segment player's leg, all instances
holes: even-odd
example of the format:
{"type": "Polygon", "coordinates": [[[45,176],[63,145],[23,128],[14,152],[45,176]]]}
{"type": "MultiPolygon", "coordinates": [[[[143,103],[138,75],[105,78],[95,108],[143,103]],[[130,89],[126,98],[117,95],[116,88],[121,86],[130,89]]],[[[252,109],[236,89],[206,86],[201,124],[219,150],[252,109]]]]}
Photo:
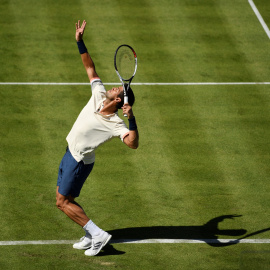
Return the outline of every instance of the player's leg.
{"type": "MultiPolygon", "coordinates": [[[[89,219],[81,206],[75,201],[75,197],[79,196],[81,189],[86,179],[89,175],[92,169],[94,164],[90,164],[86,165],[81,162],[78,163],[73,157],[67,147],[67,150],[60,164],[59,169],[57,184],[56,195],[56,204],[58,208],[62,211],[72,220],[78,224],[82,227],[86,225],[89,219]]],[[[85,236],[81,238],[79,242],[74,244],[73,247],[77,249],[86,249],[91,247],[92,242],[92,238],[90,234],[85,231],[85,236]]]]}
{"type": "Polygon", "coordinates": [[[92,169],[94,164],[86,164],[86,165],[82,162],[77,162],[72,156],[68,149],[62,160],[59,169],[56,194],[56,203],[58,208],[65,213],[68,217],[81,226],[82,226],[86,234],[79,243],[75,243],[72,247],[79,249],[86,249],[91,247],[90,252],[85,255],[93,256],[100,252],[101,248],[107,244],[111,237],[112,236],[105,232],[96,225],[89,219],[83,209],[79,204],[75,202],[75,198],[79,196],[82,187],[85,181],[89,175],[92,169]]]}
{"type": "Polygon", "coordinates": [[[80,192],[87,178],[93,169],[94,163],[90,164],[85,164],[81,161],[82,162],[77,162],[73,157],[68,148],[60,164],[59,169],[57,183],[56,197],[57,203],[57,207],[69,216],[73,220],[80,225],[83,226],[87,223],[89,219],[86,216],[85,212],[79,204],[73,200],[80,195],[80,192]]]}
{"type": "Polygon", "coordinates": [[[67,215],[68,217],[81,226],[82,226],[85,231],[85,236],[81,238],[79,242],[74,244],[73,247],[77,249],[86,249],[91,248],[88,250],[86,250],[85,255],[89,256],[93,256],[97,255],[104,246],[108,243],[111,238],[111,235],[99,228],[93,221],[89,219],[80,205],[75,202],[73,197],[69,196],[68,197],[61,195],[58,191],[59,187],[57,187],[56,195],[57,203],[57,207],[67,215]]]}
{"type": "MultiPolygon", "coordinates": [[[[82,227],[83,227],[88,223],[89,219],[85,213],[83,209],[79,204],[75,202],[73,197],[69,196],[68,197],[61,195],[58,191],[59,187],[57,187],[56,194],[56,203],[58,208],[62,211],[71,219],[75,222],[82,227]]],[[[75,243],[72,248],[83,250],[90,248],[91,248],[92,244],[92,237],[85,229],[85,236],[82,237],[79,242],[75,243]]]]}
{"type": "Polygon", "coordinates": [[[59,209],[63,212],[71,219],[78,224],[83,227],[88,223],[89,219],[85,213],[83,209],[79,204],[75,202],[73,197],[71,195],[67,196],[65,196],[61,194],[58,192],[59,188],[60,187],[57,187],[56,194],[56,204],[58,208],[59,209]]]}

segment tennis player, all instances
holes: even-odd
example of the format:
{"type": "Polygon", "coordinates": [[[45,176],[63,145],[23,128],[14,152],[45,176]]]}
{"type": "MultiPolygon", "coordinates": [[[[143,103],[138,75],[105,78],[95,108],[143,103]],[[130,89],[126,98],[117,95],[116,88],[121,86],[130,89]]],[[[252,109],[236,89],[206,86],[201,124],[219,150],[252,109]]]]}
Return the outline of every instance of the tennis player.
{"type": "Polygon", "coordinates": [[[82,186],[93,168],[95,159],[95,149],[100,145],[114,137],[119,137],[129,148],[136,149],[138,146],[139,137],[136,123],[131,106],[134,104],[134,95],[131,89],[129,89],[129,103],[123,104],[123,87],[115,87],[108,91],[106,91],[97,73],[92,59],[88,52],[83,40],[83,36],[86,25],[85,20],[80,27],[80,20],[76,25],[76,32],[75,36],[83,64],[85,68],[91,84],[92,95],[89,101],[79,115],[67,137],[68,147],[59,167],[56,195],[56,205],[62,211],[72,220],[85,229],[85,236],[77,243],[73,244],[73,248],[85,250],[85,255],[94,256],[98,254],[104,246],[108,243],[112,236],[97,226],[86,214],[83,209],[74,199],[79,196],[82,186]],[[129,123],[129,130],[122,119],[118,116],[117,111],[122,108],[123,114],[127,114],[129,123]]]}

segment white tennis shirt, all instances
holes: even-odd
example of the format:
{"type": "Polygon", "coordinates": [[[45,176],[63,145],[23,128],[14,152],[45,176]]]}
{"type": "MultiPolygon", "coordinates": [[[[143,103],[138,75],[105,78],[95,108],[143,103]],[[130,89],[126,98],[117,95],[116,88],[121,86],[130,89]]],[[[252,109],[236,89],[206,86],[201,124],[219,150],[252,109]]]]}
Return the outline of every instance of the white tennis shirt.
{"type": "Polygon", "coordinates": [[[95,160],[95,149],[100,145],[114,137],[119,137],[122,141],[129,134],[129,130],[123,120],[118,115],[116,111],[116,113],[104,116],[98,112],[103,108],[103,103],[106,98],[106,89],[99,78],[95,78],[91,83],[92,95],[89,101],[79,115],[66,139],[68,143],[69,149],[72,155],[77,162],[83,161],[86,164],[92,164],[95,160]]]}

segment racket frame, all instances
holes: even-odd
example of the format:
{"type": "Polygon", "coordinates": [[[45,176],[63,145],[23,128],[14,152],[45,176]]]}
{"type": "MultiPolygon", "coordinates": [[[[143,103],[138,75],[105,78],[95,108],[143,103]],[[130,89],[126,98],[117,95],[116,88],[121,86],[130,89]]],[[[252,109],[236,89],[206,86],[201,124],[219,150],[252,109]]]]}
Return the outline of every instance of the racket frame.
{"type": "MultiPolygon", "coordinates": [[[[131,82],[133,79],[136,73],[137,69],[137,56],[135,51],[130,45],[124,44],[122,45],[120,45],[116,50],[114,57],[114,62],[115,70],[122,84],[124,93],[124,104],[127,103],[128,103],[128,92],[131,82]],[[133,53],[135,62],[135,66],[133,74],[129,79],[126,79],[122,78],[119,72],[116,64],[116,60],[117,54],[119,50],[122,47],[128,47],[133,53]]],[[[126,117],[127,117],[127,115],[123,115],[126,117]]]]}

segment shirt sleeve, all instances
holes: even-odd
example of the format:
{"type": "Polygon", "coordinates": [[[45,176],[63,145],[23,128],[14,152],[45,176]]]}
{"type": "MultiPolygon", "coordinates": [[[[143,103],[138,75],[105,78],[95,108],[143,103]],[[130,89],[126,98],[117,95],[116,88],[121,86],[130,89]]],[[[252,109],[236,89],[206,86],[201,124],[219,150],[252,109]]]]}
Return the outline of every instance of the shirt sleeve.
{"type": "Polygon", "coordinates": [[[98,77],[94,77],[96,78],[91,79],[91,89],[93,94],[96,90],[98,90],[104,92],[106,92],[106,90],[100,78],[98,77]]]}
{"type": "Polygon", "coordinates": [[[125,137],[129,135],[129,130],[126,125],[124,121],[122,121],[118,123],[117,124],[114,131],[115,132],[115,136],[120,137],[121,140],[123,141],[125,137]]]}
{"type": "Polygon", "coordinates": [[[101,80],[98,77],[91,80],[91,84],[92,96],[90,100],[91,104],[92,107],[93,105],[94,111],[98,111],[101,107],[103,103],[103,102],[106,98],[106,90],[101,80]]]}

